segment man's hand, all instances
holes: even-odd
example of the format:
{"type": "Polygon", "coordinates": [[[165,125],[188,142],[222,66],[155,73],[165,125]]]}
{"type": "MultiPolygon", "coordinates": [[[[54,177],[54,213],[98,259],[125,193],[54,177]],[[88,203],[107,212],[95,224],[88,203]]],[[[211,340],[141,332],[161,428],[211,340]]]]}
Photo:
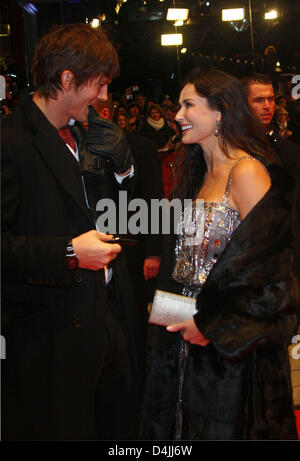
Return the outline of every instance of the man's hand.
{"type": "Polygon", "coordinates": [[[96,230],[92,230],[73,239],[72,240],[74,251],[79,261],[78,268],[87,269],[96,271],[102,269],[114,259],[121,250],[121,246],[117,244],[104,243],[111,240],[113,236],[97,232],[96,230]]]}
{"type": "Polygon", "coordinates": [[[145,280],[148,280],[157,277],[159,270],[161,259],[160,257],[156,256],[150,256],[146,258],[145,259],[143,269],[144,276],[145,280]]]}
{"type": "Polygon", "coordinates": [[[115,171],[117,174],[121,174],[129,170],[133,162],[131,153],[131,149],[127,142],[125,134],[119,127],[109,120],[102,118],[92,106],[90,106],[88,116],[88,129],[86,135],[86,139],[88,151],[92,154],[110,158],[115,167],[115,171]]]}
{"type": "Polygon", "coordinates": [[[177,324],[174,324],[166,327],[169,332],[176,332],[181,331],[182,336],[184,340],[196,345],[205,346],[210,342],[210,340],[204,337],[197,327],[193,318],[191,318],[177,324]]]}

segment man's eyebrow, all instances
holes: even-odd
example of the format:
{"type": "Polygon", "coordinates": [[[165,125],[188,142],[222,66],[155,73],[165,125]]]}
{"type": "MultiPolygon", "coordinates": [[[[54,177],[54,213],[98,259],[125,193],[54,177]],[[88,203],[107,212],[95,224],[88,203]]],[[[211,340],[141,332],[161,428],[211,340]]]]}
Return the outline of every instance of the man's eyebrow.
{"type": "Polygon", "coordinates": [[[274,99],[274,96],[256,96],[252,99],[256,100],[260,100],[261,99],[265,100],[266,99],[274,99]]]}

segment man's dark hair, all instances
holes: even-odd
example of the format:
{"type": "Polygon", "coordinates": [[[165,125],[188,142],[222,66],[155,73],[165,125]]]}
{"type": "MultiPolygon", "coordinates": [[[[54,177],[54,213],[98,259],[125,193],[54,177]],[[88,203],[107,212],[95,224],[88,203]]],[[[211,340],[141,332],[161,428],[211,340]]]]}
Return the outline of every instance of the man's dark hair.
{"type": "Polygon", "coordinates": [[[74,76],[74,83],[76,88],[89,81],[101,75],[104,75],[109,78],[113,78],[119,73],[119,64],[116,50],[103,32],[92,28],[89,25],[81,23],[59,26],[53,29],[40,40],[35,51],[32,68],[34,83],[40,95],[47,99],[56,97],[57,91],[61,89],[61,75],[64,70],[68,70],[72,72],[74,76]]]}
{"type": "Polygon", "coordinates": [[[242,78],[241,82],[246,92],[247,93],[248,93],[249,87],[254,84],[268,85],[272,85],[273,87],[273,83],[269,76],[264,74],[256,73],[254,73],[249,75],[242,78]]]}

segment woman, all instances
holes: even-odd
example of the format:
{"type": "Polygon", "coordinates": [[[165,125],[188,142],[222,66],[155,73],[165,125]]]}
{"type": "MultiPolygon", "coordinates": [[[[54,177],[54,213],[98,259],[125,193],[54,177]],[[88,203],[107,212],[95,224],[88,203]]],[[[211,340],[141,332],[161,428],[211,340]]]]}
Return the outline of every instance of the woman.
{"type": "Polygon", "coordinates": [[[294,288],[292,275],[291,226],[295,187],[286,172],[274,162],[259,127],[248,110],[242,88],[238,80],[219,71],[193,74],[179,96],[181,108],[176,116],[183,133],[182,143],[193,145],[186,155],[181,172],[181,180],[175,191],[177,197],[204,200],[204,235],[191,245],[188,239],[193,233],[193,223],[189,226],[188,213],[183,216],[186,220],[177,236],[169,236],[164,246],[166,253],[161,270],[159,289],[196,298],[197,313],[193,317],[172,325],[151,327],[143,423],[143,438],[160,439],[297,439],[290,383],[288,345],[296,327],[296,317],[293,310],[294,301],[294,288]]]}
{"type": "Polygon", "coordinates": [[[149,111],[149,115],[146,120],[146,123],[142,126],[140,130],[140,134],[149,138],[153,141],[157,149],[159,149],[165,146],[171,136],[175,134],[175,133],[167,124],[164,118],[163,113],[159,105],[155,104],[150,107],[149,111]]]}
{"type": "Polygon", "coordinates": [[[118,113],[115,118],[115,122],[118,127],[125,130],[127,134],[127,132],[131,132],[133,131],[131,126],[129,122],[129,118],[127,114],[119,113],[118,113]]]}

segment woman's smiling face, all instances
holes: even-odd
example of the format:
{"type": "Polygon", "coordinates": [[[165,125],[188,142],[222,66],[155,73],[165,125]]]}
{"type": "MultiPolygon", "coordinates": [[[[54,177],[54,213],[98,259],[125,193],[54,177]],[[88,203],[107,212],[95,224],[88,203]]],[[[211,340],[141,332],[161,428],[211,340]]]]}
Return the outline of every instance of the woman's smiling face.
{"type": "Polygon", "coordinates": [[[204,141],[213,136],[216,128],[216,123],[221,117],[218,111],[210,108],[206,98],[201,96],[197,93],[194,84],[189,83],[182,90],[179,101],[181,107],[175,117],[176,121],[180,124],[182,132],[182,142],[186,144],[192,144],[196,143],[200,144],[204,141]]]}
{"type": "Polygon", "coordinates": [[[160,112],[156,109],[155,108],[151,110],[150,115],[150,116],[153,120],[158,121],[160,120],[161,116],[160,112]]]}

